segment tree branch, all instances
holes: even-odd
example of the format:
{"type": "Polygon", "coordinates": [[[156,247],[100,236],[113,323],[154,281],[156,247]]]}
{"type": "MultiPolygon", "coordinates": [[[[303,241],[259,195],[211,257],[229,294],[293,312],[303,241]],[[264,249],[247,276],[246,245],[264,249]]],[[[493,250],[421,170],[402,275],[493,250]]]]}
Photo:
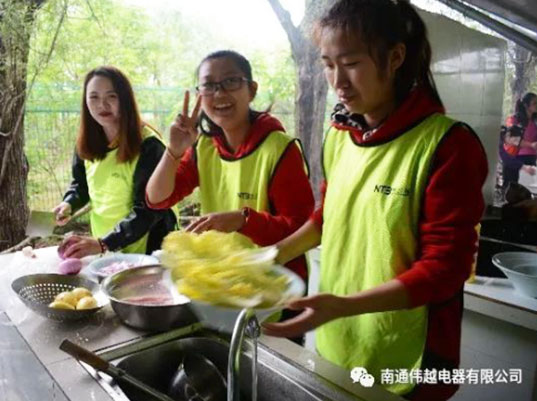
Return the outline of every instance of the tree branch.
{"type": "Polygon", "coordinates": [[[30,81],[27,92],[28,97],[37,77],[39,71],[43,70],[49,62],[51,58],[62,26],[67,13],[68,7],[68,1],[64,1],[64,6],[57,25],[49,50],[45,57],[45,60],[41,62],[38,68],[33,75],[30,81]]]}
{"type": "MultiPolygon", "coordinates": [[[[18,103],[21,97],[28,96],[34,84],[39,71],[40,71],[47,65],[50,60],[58,38],[60,30],[66,16],[68,7],[68,2],[64,0],[64,6],[57,25],[49,50],[46,55],[44,60],[40,63],[39,67],[35,72],[31,78],[27,90],[19,93],[15,96],[11,98],[9,102],[5,102],[2,112],[2,117],[5,115],[6,111],[10,112],[14,104],[18,103]],[[10,107],[6,110],[7,103],[10,107]]],[[[4,151],[0,168],[0,187],[2,187],[7,171],[7,160],[14,141],[13,136],[17,134],[21,126],[24,114],[25,107],[24,101],[20,108],[14,128],[9,133],[2,133],[1,137],[11,137],[6,144],[4,151]]],[[[28,11],[35,13],[38,7],[41,6],[44,1],[35,1],[31,4],[34,8],[28,11]]],[[[33,21],[25,21],[29,24],[33,22],[33,21]]]]}
{"type": "Polygon", "coordinates": [[[88,0],[86,0],[86,3],[90,11],[93,18],[94,18],[98,25],[102,33],[106,35],[106,32],[100,20],[95,13],[92,6],[90,1],[88,0]]]}
{"type": "Polygon", "coordinates": [[[290,42],[293,54],[299,54],[301,50],[301,45],[304,39],[302,34],[298,28],[293,24],[290,14],[286,9],[284,9],[279,0],[268,0],[279,21],[286,33],[290,42]]]}
{"type": "Polygon", "coordinates": [[[41,7],[41,5],[47,0],[32,0],[32,2],[33,6],[37,8],[41,7]]]}

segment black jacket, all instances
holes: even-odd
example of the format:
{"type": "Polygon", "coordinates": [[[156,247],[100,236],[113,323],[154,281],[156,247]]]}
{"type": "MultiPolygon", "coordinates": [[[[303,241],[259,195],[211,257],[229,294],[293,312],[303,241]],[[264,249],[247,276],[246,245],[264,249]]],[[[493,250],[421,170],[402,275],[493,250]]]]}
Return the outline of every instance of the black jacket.
{"type": "MultiPolygon", "coordinates": [[[[103,241],[111,251],[119,250],[136,241],[149,232],[146,254],[149,254],[153,251],[160,248],[163,237],[175,229],[177,222],[172,209],[156,210],[149,209],[145,202],[145,191],[148,180],[156,167],[165,150],[164,144],[154,137],[149,137],[143,141],[139,158],[135,170],[133,179],[134,189],[134,202],[130,213],[116,225],[112,231],[102,238],[103,241]]],[[[89,196],[84,162],[75,151],[72,166],[72,173],[73,179],[65,195],[63,200],[71,205],[73,212],[85,206],[90,200],[89,196]]]]}

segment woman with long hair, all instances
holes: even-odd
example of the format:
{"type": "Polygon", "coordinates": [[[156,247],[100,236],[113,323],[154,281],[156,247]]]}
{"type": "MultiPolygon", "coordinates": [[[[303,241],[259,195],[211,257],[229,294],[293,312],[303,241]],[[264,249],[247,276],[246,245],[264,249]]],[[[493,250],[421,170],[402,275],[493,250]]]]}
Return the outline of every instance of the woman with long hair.
{"type": "Polygon", "coordinates": [[[77,258],[110,250],[131,253],[149,253],[159,248],[163,237],[176,226],[176,220],[172,211],[168,209],[157,211],[147,208],[145,201],[145,186],[165,149],[158,133],[148,125],[141,121],[131,84],[125,75],[115,67],[103,66],[89,71],[84,80],[80,129],[78,134],[72,168],[73,180],[61,203],[54,208],[57,224],[62,225],[66,224],[74,212],[89,203],[91,207],[90,214],[91,236],[69,236],[69,243],[64,256],[77,258]]]}
{"type": "Polygon", "coordinates": [[[510,182],[518,183],[521,170],[531,175],[536,175],[537,143],[537,94],[528,91],[522,98],[517,100],[514,115],[508,117],[506,121],[505,131],[509,130],[514,126],[518,126],[523,133],[522,139],[518,145],[516,154],[508,154],[500,148],[500,155],[503,165],[503,176],[504,190],[510,182]]]}

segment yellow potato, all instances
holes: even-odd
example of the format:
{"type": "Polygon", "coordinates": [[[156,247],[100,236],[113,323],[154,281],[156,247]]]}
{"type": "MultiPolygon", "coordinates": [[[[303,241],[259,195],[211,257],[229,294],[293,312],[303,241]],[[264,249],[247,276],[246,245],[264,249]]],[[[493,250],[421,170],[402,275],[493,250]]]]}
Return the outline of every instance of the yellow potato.
{"type": "Polygon", "coordinates": [[[55,301],[48,305],[50,308],[59,309],[75,310],[74,306],[66,302],[62,301],[55,301]]]}
{"type": "Polygon", "coordinates": [[[215,231],[208,231],[201,234],[196,234],[185,232],[172,232],[164,239],[162,261],[163,265],[170,269],[172,278],[180,292],[191,299],[222,306],[241,307],[268,307],[281,302],[289,284],[289,280],[287,276],[275,273],[273,269],[274,259],[273,251],[253,248],[253,244],[245,237],[236,233],[223,233],[215,231]]]}
{"type": "Polygon", "coordinates": [[[63,302],[69,304],[73,306],[73,309],[77,304],[78,300],[76,296],[71,292],[70,291],[66,291],[58,294],[55,298],[55,302],[63,302]]]}
{"type": "Polygon", "coordinates": [[[209,230],[200,234],[196,234],[180,231],[172,232],[165,237],[161,248],[166,251],[163,257],[168,263],[163,264],[173,264],[177,262],[186,261],[190,259],[209,259],[218,258],[231,253],[253,247],[253,244],[249,238],[237,233],[224,233],[213,230],[209,230]]]}
{"type": "Polygon", "coordinates": [[[276,274],[273,269],[273,256],[262,249],[254,249],[252,244],[245,243],[242,235],[235,233],[223,233],[215,231],[207,231],[201,234],[196,234],[184,232],[172,232],[164,240],[163,247],[162,264],[171,270],[172,279],[176,284],[179,292],[192,299],[222,306],[241,307],[269,307],[280,302],[289,284],[288,276],[276,274]]]}
{"type": "Polygon", "coordinates": [[[78,302],[75,309],[79,310],[92,309],[97,307],[98,305],[96,299],[92,296],[88,296],[81,298],[78,302]]]}
{"type": "Polygon", "coordinates": [[[70,292],[76,297],[77,301],[87,296],[92,296],[92,293],[87,288],[81,287],[77,287],[70,292]]]}

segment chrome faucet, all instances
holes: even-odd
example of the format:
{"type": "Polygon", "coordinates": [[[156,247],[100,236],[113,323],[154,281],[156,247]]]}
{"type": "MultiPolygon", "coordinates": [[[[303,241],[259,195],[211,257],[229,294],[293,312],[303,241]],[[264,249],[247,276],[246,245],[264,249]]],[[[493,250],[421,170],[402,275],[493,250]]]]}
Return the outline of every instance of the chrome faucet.
{"type": "Polygon", "coordinates": [[[257,397],[257,339],[260,334],[260,326],[253,310],[251,309],[243,309],[240,313],[236,320],[232,336],[228,359],[227,380],[227,401],[240,401],[240,358],[245,330],[249,337],[253,340],[252,361],[252,401],[256,401],[257,397]]]}

